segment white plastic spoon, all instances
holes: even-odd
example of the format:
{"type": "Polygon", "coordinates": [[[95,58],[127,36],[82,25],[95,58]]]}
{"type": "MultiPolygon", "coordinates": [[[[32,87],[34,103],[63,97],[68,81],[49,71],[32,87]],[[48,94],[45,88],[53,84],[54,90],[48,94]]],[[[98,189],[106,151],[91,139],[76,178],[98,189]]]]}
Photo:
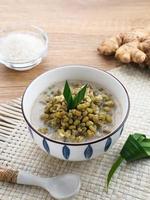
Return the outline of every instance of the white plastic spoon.
{"type": "Polygon", "coordinates": [[[33,175],[28,173],[24,171],[17,171],[10,169],[5,169],[0,167],[0,181],[10,182],[20,184],[30,185],[39,186],[43,188],[49,192],[51,196],[55,198],[56,199],[65,199],[70,198],[78,193],[80,189],[80,178],[79,176],[74,174],[70,174],[60,175],[55,177],[49,178],[45,178],[33,175]]]}

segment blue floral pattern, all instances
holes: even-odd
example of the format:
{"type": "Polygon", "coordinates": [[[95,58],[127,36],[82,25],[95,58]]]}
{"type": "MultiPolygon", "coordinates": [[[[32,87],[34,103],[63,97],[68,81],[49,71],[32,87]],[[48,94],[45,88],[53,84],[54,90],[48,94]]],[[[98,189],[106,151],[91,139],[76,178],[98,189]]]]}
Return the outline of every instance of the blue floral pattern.
{"type": "Polygon", "coordinates": [[[86,148],[84,152],[84,155],[86,159],[90,159],[93,154],[93,149],[90,144],[86,147],[86,148]]]}
{"type": "Polygon", "coordinates": [[[68,146],[66,145],[64,145],[62,151],[63,155],[65,159],[69,159],[70,154],[70,150],[68,146]]]}
{"type": "Polygon", "coordinates": [[[28,128],[29,132],[33,140],[34,140],[34,137],[31,129],[30,128],[29,126],[28,128]]]}
{"type": "Polygon", "coordinates": [[[44,149],[48,152],[46,153],[50,153],[50,149],[48,144],[45,138],[43,140],[43,145],[44,149]]]}
{"type": "Polygon", "coordinates": [[[121,129],[120,134],[121,137],[124,127],[124,125],[121,129]]]}
{"type": "Polygon", "coordinates": [[[112,141],[111,137],[109,137],[106,142],[104,149],[105,152],[108,150],[111,145],[112,141]]]}

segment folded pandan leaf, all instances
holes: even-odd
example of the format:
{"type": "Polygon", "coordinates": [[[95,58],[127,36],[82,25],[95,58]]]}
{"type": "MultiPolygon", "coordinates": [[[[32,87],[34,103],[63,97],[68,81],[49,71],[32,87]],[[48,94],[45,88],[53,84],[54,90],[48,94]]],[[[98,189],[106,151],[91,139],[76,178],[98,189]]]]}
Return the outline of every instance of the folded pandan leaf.
{"type": "Polygon", "coordinates": [[[107,190],[109,185],[109,184],[113,175],[117,169],[123,161],[124,160],[126,160],[128,162],[150,157],[150,138],[147,138],[144,134],[136,133],[135,134],[129,135],[129,136],[126,141],[120,153],[120,155],[113,165],[112,166],[108,174],[107,179],[107,190]]]}

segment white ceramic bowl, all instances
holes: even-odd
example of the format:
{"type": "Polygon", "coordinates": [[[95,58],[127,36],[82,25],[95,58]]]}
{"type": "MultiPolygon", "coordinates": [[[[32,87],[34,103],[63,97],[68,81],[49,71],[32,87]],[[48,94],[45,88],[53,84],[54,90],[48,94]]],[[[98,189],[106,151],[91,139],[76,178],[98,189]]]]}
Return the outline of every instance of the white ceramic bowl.
{"type": "Polygon", "coordinates": [[[22,111],[25,119],[28,125],[30,134],[31,134],[32,138],[38,145],[42,149],[50,155],[61,159],[75,161],[79,161],[94,158],[102,154],[115,144],[118,139],[121,135],[125,123],[128,116],[130,105],[129,97],[127,92],[125,88],[119,80],[112,75],[107,72],[90,67],[81,65],[69,65],[63,67],[57,68],[46,72],[38,77],[30,84],[26,90],[22,99],[22,111]],[[69,143],[58,141],[53,140],[43,135],[35,129],[32,125],[30,117],[32,107],[35,101],[39,94],[43,91],[49,86],[61,81],[65,81],[66,80],[84,80],[94,82],[109,90],[113,96],[117,99],[122,109],[122,115],[115,130],[109,134],[102,138],[97,139],[90,141],[82,143],[69,143]]]}

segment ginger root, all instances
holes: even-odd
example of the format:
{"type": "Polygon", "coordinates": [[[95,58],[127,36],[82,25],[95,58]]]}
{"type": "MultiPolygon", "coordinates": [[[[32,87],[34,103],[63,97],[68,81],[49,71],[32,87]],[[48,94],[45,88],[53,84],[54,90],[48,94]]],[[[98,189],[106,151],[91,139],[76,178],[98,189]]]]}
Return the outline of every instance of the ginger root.
{"type": "Polygon", "coordinates": [[[142,64],[150,66],[150,29],[136,29],[126,33],[121,33],[113,37],[109,38],[105,40],[101,43],[99,49],[98,47],[98,52],[102,55],[107,55],[105,56],[111,55],[115,55],[116,58],[123,63],[129,63],[134,62],[132,63],[142,64]]]}

